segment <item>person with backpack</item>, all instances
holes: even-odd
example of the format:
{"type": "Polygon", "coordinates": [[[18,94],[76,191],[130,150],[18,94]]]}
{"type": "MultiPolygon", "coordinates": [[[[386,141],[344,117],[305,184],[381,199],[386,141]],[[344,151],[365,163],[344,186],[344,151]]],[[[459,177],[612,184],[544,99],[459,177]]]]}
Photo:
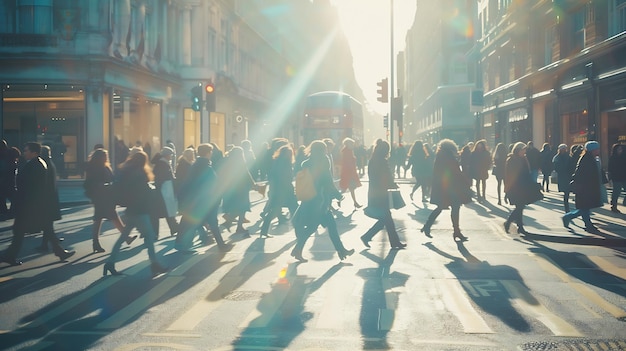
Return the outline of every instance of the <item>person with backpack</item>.
{"type": "MultiPolygon", "coordinates": [[[[99,243],[99,235],[103,219],[108,219],[112,221],[116,229],[123,233],[124,226],[116,210],[116,203],[114,195],[112,193],[113,173],[109,162],[108,151],[104,149],[96,149],[91,154],[87,163],[84,183],[85,195],[90,199],[94,206],[94,211],[92,233],[92,247],[94,253],[101,253],[106,251],[99,243]]],[[[127,237],[126,243],[130,245],[137,237],[136,235],[127,237]]]]}
{"type": "Polygon", "coordinates": [[[308,171],[312,176],[315,196],[310,199],[303,200],[295,212],[292,219],[292,223],[295,229],[297,242],[290,255],[301,262],[307,262],[302,255],[302,251],[307,240],[317,229],[321,225],[327,229],[331,240],[340,260],[343,260],[354,253],[354,249],[348,250],[345,248],[340,238],[334,216],[331,212],[331,201],[335,199],[340,200],[342,196],[335,186],[331,172],[331,163],[327,154],[326,144],[320,140],[315,140],[308,146],[307,151],[309,158],[303,162],[301,172],[308,171]]]}

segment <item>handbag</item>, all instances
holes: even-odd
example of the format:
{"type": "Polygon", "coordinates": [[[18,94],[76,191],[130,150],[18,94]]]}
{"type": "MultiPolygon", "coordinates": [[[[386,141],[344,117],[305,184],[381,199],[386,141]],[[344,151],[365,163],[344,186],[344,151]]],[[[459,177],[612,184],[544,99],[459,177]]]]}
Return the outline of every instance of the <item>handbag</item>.
{"type": "Polygon", "coordinates": [[[388,189],[389,204],[389,208],[392,209],[400,209],[406,206],[406,204],[402,197],[399,189],[388,189]]]}

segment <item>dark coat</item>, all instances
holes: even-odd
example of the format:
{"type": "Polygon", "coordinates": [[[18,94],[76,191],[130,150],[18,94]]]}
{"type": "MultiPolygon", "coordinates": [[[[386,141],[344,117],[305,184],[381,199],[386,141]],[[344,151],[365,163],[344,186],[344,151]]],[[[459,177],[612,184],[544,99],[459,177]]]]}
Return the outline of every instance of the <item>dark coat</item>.
{"type": "Polygon", "coordinates": [[[120,168],[115,178],[116,187],[119,187],[117,191],[121,192],[125,198],[126,209],[126,213],[136,215],[153,214],[155,209],[155,204],[161,196],[156,190],[152,188],[148,182],[148,178],[143,169],[129,168],[120,168]]]}
{"type": "Polygon", "coordinates": [[[491,166],[491,156],[488,150],[478,150],[471,153],[471,160],[470,167],[472,174],[472,179],[484,180],[488,178],[489,175],[488,172],[491,166]]]}
{"type": "Polygon", "coordinates": [[[557,174],[557,183],[559,192],[570,192],[570,184],[575,168],[575,162],[568,153],[559,153],[554,156],[553,161],[553,167],[557,174]]]}
{"type": "Polygon", "coordinates": [[[269,190],[268,197],[269,207],[276,208],[288,207],[293,209],[297,207],[297,201],[293,184],[293,174],[291,160],[279,157],[275,160],[268,176],[269,190]]]}
{"type": "Polygon", "coordinates": [[[87,165],[86,174],[84,184],[85,188],[94,206],[94,217],[99,218],[105,218],[112,219],[117,217],[117,213],[115,211],[115,201],[111,185],[110,185],[113,181],[113,171],[108,167],[99,165],[96,167],[87,165]]]}
{"type": "Polygon", "coordinates": [[[223,212],[235,215],[250,211],[251,210],[250,191],[255,182],[244,160],[238,157],[228,156],[224,158],[224,162],[219,172],[218,177],[222,192],[223,202],[222,204],[223,212]]]}
{"type": "Polygon", "coordinates": [[[540,165],[541,171],[544,176],[550,176],[554,168],[553,167],[553,155],[551,149],[547,148],[540,152],[541,159],[541,163],[540,165]]]}
{"type": "Polygon", "coordinates": [[[392,171],[388,159],[380,157],[373,156],[368,163],[368,175],[369,179],[368,196],[368,207],[380,210],[389,211],[389,200],[388,189],[395,189],[397,187],[393,180],[392,171]]]}
{"type": "Polygon", "coordinates": [[[619,182],[626,182],[626,150],[626,146],[622,146],[625,150],[621,155],[616,155],[618,154],[612,155],[609,159],[608,164],[608,168],[609,176],[612,181],[619,182]]]}
{"type": "Polygon", "coordinates": [[[505,168],[507,156],[503,151],[499,156],[498,158],[494,158],[493,161],[493,165],[494,165],[492,173],[496,178],[498,180],[504,179],[505,172],[505,168]]]}
{"type": "Polygon", "coordinates": [[[603,186],[599,166],[594,157],[591,153],[585,153],[578,162],[572,181],[572,190],[576,195],[575,199],[576,209],[590,209],[603,206],[602,195],[600,187],[603,186]]]}
{"type": "Polygon", "coordinates": [[[516,154],[510,154],[507,160],[505,168],[505,192],[509,198],[509,202],[514,205],[526,205],[535,202],[542,198],[540,190],[540,185],[531,178],[530,169],[527,159],[516,154]]]}
{"type": "Polygon", "coordinates": [[[16,176],[16,188],[15,205],[15,216],[14,229],[21,232],[32,233],[42,231],[44,227],[49,221],[48,211],[49,191],[47,188],[48,177],[47,172],[47,164],[42,158],[36,157],[24,163],[19,169],[16,176]]]}
{"type": "Polygon", "coordinates": [[[180,199],[179,208],[184,216],[194,216],[191,218],[200,219],[205,218],[209,215],[213,215],[217,216],[217,212],[221,199],[217,190],[217,177],[216,173],[213,169],[209,160],[203,157],[198,157],[190,168],[188,176],[181,188],[179,197],[180,199]]]}
{"type": "Polygon", "coordinates": [[[435,157],[430,202],[442,208],[446,208],[450,206],[457,206],[471,202],[471,190],[470,192],[471,180],[467,174],[461,171],[459,162],[455,155],[445,152],[440,151],[435,157]]]}
{"type": "Polygon", "coordinates": [[[537,148],[533,147],[528,147],[526,152],[526,156],[530,170],[537,170],[541,168],[541,154],[539,150],[537,148]]]}
{"type": "Polygon", "coordinates": [[[61,219],[61,211],[57,185],[56,180],[57,176],[56,167],[53,162],[51,158],[42,158],[46,164],[47,168],[46,177],[47,177],[46,184],[46,206],[47,210],[46,213],[48,221],[55,221],[61,219]]]}
{"type": "Polygon", "coordinates": [[[421,184],[425,182],[425,181],[429,181],[432,176],[432,159],[428,158],[425,153],[415,153],[410,155],[407,161],[406,168],[411,169],[412,175],[416,180],[417,183],[421,184]]]}
{"type": "Polygon", "coordinates": [[[295,227],[317,227],[319,224],[325,227],[328,225],[327,220],[334,220],[330,211],[330,206],[332,199],[341,199],[341,194],[335,187],[331,171],[331,164],[328,157],[323,156],[316,159],[310,158],[302,163],[302,169],[308,168],[313,176],[316,192],[316,196],[310,200],[302,201],[294,214],[292,222],[295,227]]]}

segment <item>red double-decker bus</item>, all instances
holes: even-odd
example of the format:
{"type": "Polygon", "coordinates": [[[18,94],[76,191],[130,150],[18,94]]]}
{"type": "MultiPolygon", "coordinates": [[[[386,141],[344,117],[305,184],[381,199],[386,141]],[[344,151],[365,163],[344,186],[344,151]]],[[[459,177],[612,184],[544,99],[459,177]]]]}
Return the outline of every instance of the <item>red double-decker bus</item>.
{"type": "Polygon", "coordinates": [[[308,145],[311,141],[326,138],[330,138],[339,145],[344,138],[348,137],[362,141],[363,135],[363,116],[361,103],[348,94],[337,91],[325,91],[309,95],[306,99],[301,131],[304,144],[308,145]]]}

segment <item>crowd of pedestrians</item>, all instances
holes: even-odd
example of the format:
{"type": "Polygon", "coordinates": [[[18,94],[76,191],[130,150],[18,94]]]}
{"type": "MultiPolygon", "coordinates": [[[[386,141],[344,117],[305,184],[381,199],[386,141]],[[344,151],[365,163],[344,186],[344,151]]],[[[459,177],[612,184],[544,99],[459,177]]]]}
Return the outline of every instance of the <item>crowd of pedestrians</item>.
{"type": "MultiPolygon", "coordinates": [[[[486,181],[492,174],[497,180],[498,205],[508,204],[514,207],[503,224],[506,234],[515,223],[519,234],[526,234],[523,211],[526,206],[541,200],[544,192],[550,191],[551,178],[556,181],[557,190],[563,194],[563,225],[567,228],[574,217],[582,217],[587,232],[599,232],[590,219],[591,210],[608,202],[605,183],[612,182],[611,211],[619,215],[618,202],[622,191],[626,186],[626,154],[621,143],[612,146],[607,168],[601,163],[598,143],[594,141],[570,147],[563,143],[553,152],[548,142],[539,151],[529,142],[517,142],[508,146],[498,142],[492,153],[485,139],[467,143],[460,147],[450,139],[441,140],[433,147],[419,140],[414,142],[407,151],[401,144],[393,148],[387,141],[379,139],[369,148],[350,138],[341,139],[341,149],[335,151],[335,142],[327,138],[297,148],[286,138],[274,138],[256,152],[247,140],[224,151],[212,142],[186,148],[177,158],[174,143],[169,143],[151,157],[139,145],[129,149],[125,160],[113,168],[106,150],[100,144],[94,148],[86,165],[84,188],[94,207],[93,226],[91,233],[93,253],[104,253],[108,250],[99,241],[102,220],[109,219],[120,233],[103,268],[103,274],[122,275],[115,266],[122,244],[131,245],[138,237],[130,233],[136,228],[147,250],[152,272],[155,276],[167,272],[153,246],[158,239],[160,217],[165,219],[177,251],[183,254],[194,253],[194,239],[198,235],[200,245],[216,244],[220,251],[228,251],[232,246],[223,239],[221,228],[236,224],[233,234],[247,239],[251,235],[246,215],[251,209],[250,192],[256,190],[267,198],[260,220],[259,238],[271,238],[270,230],[273,220],[292,223],[296,242],[291,254],[297,261],[306,262],[303,251],[308,238],[322,226],[326,230],[340,260],[345,260],[355,252],[343,245],[337,225],[334,203],[341,207],[344,194],[349,192],[354,212],[366,205],[364,213],[376,221],[359,239],[368,249],[373,236],[385,228],[391,249],[405,249],[393,221],[392,210],[396,205],[389,197],[399,189],[394,178],[403,178],[410,169],[414,183],[408,197],[412,200],[419,189],[422,203],[436,205],[420,231],[430,238],[432,226],[443,210],[451,209],[452,237],[456,242],[469,240],[461,231],[460,208],[474,199],[481,204],[486,202],[486,181]],[[358,200],[355,191],[361,185],[366,170],[368,183],[367,205],[358,200]],[[300,172],[308,174],[308,183],[298,181],[300,172]],[[575,210],[570,210],[570,193],[575,194],[575,210]],[[304,198],[297,197],[303,187],[311,195],[304,198]],[[122,217],[118,213],[118,206],[126,208],[122,217]],[[220,212],[225,222],[220,225],[220,212]]],[[[75,253],[62,248],[52,225],[60,216],[55,167],[50,160],[50,149],[35,142],[28,142],[21,151],[2,142],[0,146],[0,193],[4,197],[0,211],[15,217],[11,246],[0,256],[2,262],[14,265],[22,264],[18,259],[24,236],[29,233],[43,232],[42,251],[51,245],[55,255],[64,261],[75,253]]]]}

